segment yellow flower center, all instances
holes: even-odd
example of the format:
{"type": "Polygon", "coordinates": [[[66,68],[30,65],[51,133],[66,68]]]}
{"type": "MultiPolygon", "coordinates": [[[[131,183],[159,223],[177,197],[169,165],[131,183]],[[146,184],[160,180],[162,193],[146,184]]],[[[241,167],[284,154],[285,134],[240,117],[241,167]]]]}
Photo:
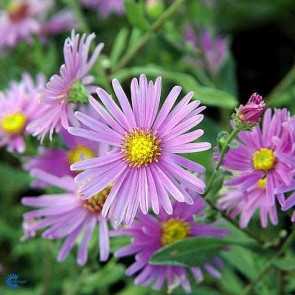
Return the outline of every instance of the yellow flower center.
{"type": "Polygon", "coordinates": [[[70,164],[72,164],[80,161],[86,159],[94,158],[95,156],[95,155],[94,151],[82,145],[78,145],[76,148],[68,153],[68,160],[70,164]]]}
{"type": "Polygon", "coordinates": [[[125,154],[124,160],[128,162],[130,167],[135,167],[139,168],[143,165],[147,166],[149,164],[153,162],[158,162],[158,157],[161,153],[160,141],[157,136],[157,132],[152,133],[148,130],[144,131],[142,128],[137,128],[125,133],[124,143],[121,148],[121,153],[125,154]]]}
{"type": "Polygon", "coordinates": [[[180,219],[174,218],[176,219],[171,219],[162,225],[162,228],[161,243],[163,246],[168,245],[176,241],[184,239],[189,236],[190,228],[189,224],[180,219]]]}
{"type": "Polygon", "coordinates": [[[89,211],[95,213],[101,213],[103,206],[112,188],[112,185],[107,186],[105,189],[86,200],[84,200],[84,204],[83,206],[89,211]]]}
{"type": "Polygon", "coordinates": [[[4,131],[5,132],[12,135],[18,134],[22,132],[26,124],[27,120],[26,116],[22,113],[16,113],[12,114],[5,115],[3,119],[2,118],[1,126],[4,131]]]}
{"type": "Polygon", "coordinates": [[[271,170],[274,166],[276,159],[274,155],[272,149],[262,148],[260,149],[254,153],[253,157],[253,161],[254,169],[257,170],[263,170],[267,171],[271,170]]]}
{"type": "Polygon", "coordinates": [[[266,178],[264,178],[260,179],[257,183],[258,187],[263,190],[264,189],[265,189],[267,181],[266,178]]]}

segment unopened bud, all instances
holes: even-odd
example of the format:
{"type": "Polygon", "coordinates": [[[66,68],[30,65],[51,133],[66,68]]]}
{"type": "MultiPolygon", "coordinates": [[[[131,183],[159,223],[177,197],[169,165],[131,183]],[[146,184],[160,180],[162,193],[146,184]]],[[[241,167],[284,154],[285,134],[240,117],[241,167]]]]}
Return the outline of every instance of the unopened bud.
{"type": "Polygon", "coordinates": [[[236,112],[233,116],[233,120],[234,119],[237,126],[244,130],[251,130],[253,126],[254,126],[260,122],[261,116],[266,106],[262,96],[256,93],[255,93],[253,94],[252,94],[247,103],[245,106],[241,105],[237,110],[236,108],[236,112]]]}

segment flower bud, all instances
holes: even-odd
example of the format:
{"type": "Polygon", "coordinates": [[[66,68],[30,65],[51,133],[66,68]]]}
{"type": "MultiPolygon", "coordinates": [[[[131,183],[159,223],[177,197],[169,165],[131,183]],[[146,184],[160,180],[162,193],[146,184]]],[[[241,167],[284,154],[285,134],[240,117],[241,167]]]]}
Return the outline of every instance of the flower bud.
{"type": "Polygon", "coordinates": [[[263,112],[264,111],[266,106],[262,96],[256,93],[252,94],[247,103],[245,106],[241,105],[237,110],[236,108],[236,114],[233,115],[233,117],[237,125],[237,126],[241,126],[241,129],[247,130],[252,128],[252,127],[260,122],[260,119],[263,112]]]}

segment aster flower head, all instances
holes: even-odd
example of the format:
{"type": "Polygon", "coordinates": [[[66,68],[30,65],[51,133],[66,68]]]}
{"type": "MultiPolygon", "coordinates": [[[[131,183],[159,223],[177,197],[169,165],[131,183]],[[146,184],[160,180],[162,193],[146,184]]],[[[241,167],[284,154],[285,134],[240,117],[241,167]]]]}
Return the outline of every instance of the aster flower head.
{"type": "Polygon", "coordinates": [[[83,34],[80,39],[80,34],[75,34],[74,30],[72,30],[71,38],[67,38],[64,45],[64,54],[65,64],[62,65],[60,69],[60,75],[53,75],[47,84],[45,89],[41,92],[42,96],[41,103],[50,106],[49,110],[46,115],[31,123],[28,128],[34,133],[32,134],[39,137],[42,141],[48,132],[50,133],[50,140],[55,129],[58,132],[62,127],[66,129],[68,128],[70,123],[74,126],[78,124],[77,120],[74,118],[73,111],[75,107],[75,103],[83,103],[87,102],[88,94],[93,92],[95,87],[88,85],[94,81],[94,77],[88,74],[103,47],[102,43],[97,45],[91,57],[88,59],[89,52],[92,41],[95,37],[94,32],[90,35],[83,34]]]}
{"type": "Polygon", "coordinates": [[[117,80],[113,80],[113,87],[119,102],[120,108],[102,88],[97,89],[97,93],[104,107],[90,96],[89,102],[102,119],[96,119],[80,112],[76,112],[76,117],[89,129],[73,127],[68,129],[71,134],[112,145],[116,149],[111,153],[105,156],[87,160],[72,165],[72,170],[84,170],[76,178],[77,182],[81,184],[80,192],[86,200],[112,183],[114,185],[102,211],[103,216],[109,216],[117,224],[122,222],[131,223],[139,206],[145,215],[151,207],[157,215],[161,206],[171,215],[173,211],[170,196],[180,202],[193,203],[193,199],[183,188],[180,183],[184,184],[189,188],[198,193],[203,193],[205,188],[204,182],[186,169],[199,173],[204,173],[204,167],[192,161],[178,155],[182,153],[194,153],[210,149],[210,144],[205,142],[193,142],[203,134],[203,130],[198,129],[190,132],[204,117],[199,113],[206,107],[199,107],[200,102],[195,100],[190,102],[193,96],[191,91],[173,107],[181,91],[181,87],[176,86],[172,89],[159,112],[161,89],[161,78],[157,78],[155,84],[148,82],[146,76],[141,75],[139,80],[133,79],[131,83],[131,106],[126,95],[117,80]]]}
{"type": "MultiPolygon", "coordinates": [[[[109,150],[108,146],[104,144],[100,144],[83,138],[79,138],[71,135],[64,129],[60,131],[60,135],[63,140],[65,147],[63,148],[58,148],[52,147],[48,148],[44,147],[39,147],[37,156],[27,158],[23,166],[25,170],[30,171],[34,169],[39,169],[44,171],[50,174],[58,177],[62,177],[68,175],[73,177],[77,175],[77,171],[70,171],[70,165],[76,162],[87,159],[95,157],[101,155],[106,154],[109,150]]],[[[31,184],[32,187],[47,187],[49,183],[43,182],[38,179],[31,184]]]]}
{"type": "Polygon", "coordinates": [[[245,227],[256,209],[260,209],[261,220],[263,227],[267,225],[266,216],[269,215],[273,224],[277,223],[276,211],[275,207],[276,199],[281,205],[283,202],[283,197],[274,190],[281,185],[290,185],[292,178],[292,173],[295,163],[293,159],[293,143],[289,127],[290,118],[286,109],[275,109],[273,115],[271,109],[267,109],[264,115],[262,127],[258,126],[254,127],[252,131],[243,131],[238,134],[238,146],[234,148],[230,148],[223,161],[223,167],[233,171],[233,179],[225,184],[236,191],[225,193],[225,195],[219,202],[223,208],[236,213],[231,213],[235,215],[242,213],[242,225],[245,227]],[[244,204],[242,209],[238,201],[239,200],[244,204]]]}
{"type": "Polygon", "coordinates": [[[6,10],[0,10],[0,48],[5,46],[10,47],[14,47],[19,41],[24,40],[28,42],[32,42],[32,35],[40,33],[41,24],[40,19],[44,18],[44,16],[53,5],[53,0],[13,0],[9,2],[6,10]]]}
{"type": "MultiPolygon", "coordinates": [[[[292,172],[292,181],[288,184],[282,184],[275,188],[275,193],[282,196],[282,202],[281,200],[282,210],[286,211],[295,207],[295,180],[294,169],[292,172]],[[284,193],[288,193],[288,197],[284,197],[284,193]]],[[[287,124],[284,124],[284,126],[289,132],[290,137],[292,142],[294,143],[295,139],[295,118],[293,115],[290,120],[289,120],[287,124]]],[[[295,146],[293,143],[293,156],[290,160],[290,158],[286,158],[286,161],[289,161],[289,163],[293,168],[295,165],[294,155],[295,153],[295,146]]],[[[286,141],[286,138],[278,138],[278,143],[279,141],[281,145],[284,145],[286,141]]],[[[291,217],[291,221],[295,223],[295,211],[294,211],[291,217]]]]}
{"type": "Polygon", "coordinates": [[[260,120],[261,116],[264,111],[266,106],[264,101],[263,100],[262,96],[256,93],[252,94],[247,103],[245,106],[241,105],[237,110],[236,108],[236,114],[233,115],[233,119],[234,119],[237,126],[241,126],[241,128],[246,129],[250,129],[254,126],[260,122],[260,120]]]}
{"type": "MultiPolygon", "coordinates": [[[[206,236],[219,238],[229,233],[228,230],[219,228],[211,224],[207,224],[195,223],[193,215],[195,214],[202,215],[205,202],[198,196],[196,202],[192,205],[177,202],[173,204],[173,215],[166,214],[163,209],[157,217],[150,214],[145,215],[139,213],[132,225],[125,229],[115,231],[112,235],[122,234],[132,237],[132,244],[115,252],[115,256],[120,257],[135,255],[135,262],[126,270],[126,274],[130,276],[138,272],[136,279],[134,284],[147,286],[153,284],[153,288],[158,289],[162,289],[167,282],[168,288],[180,285],[188,294],[191,290],[190,284],[187,277],[185,268],[180,266],[156,265],[149,264],[149,261],[154,252],[171,243],[191,237],[199,237],[206,236]]],[[[207,263],[190,268],[194,278],[198,282],[202,281],[203,275],[202,269],[204,269],[213,276],[217,278],[221,277],[220,269],[223,265],[222,261],[217,257],[207,263]]]]}
{"type": "Polygon", "coordinates": [[[268,219],[274,225],[278,224],[277,208],[276,204],[270,203],[266,193],[266,178],[262,178],[255,184],[250,187],[245,191],[241,190],[238,186],[228,186],[226,190],[222,193],[222,197],[218,201],[218,208],[221,210],[226,210],[229,215],[233,218],[236,218],[240,214],[240,219],[239,224],[241,228],[247,227],[254,214],[259,211],[261,225],[265,229],[268,225],[268,219]]]}
{"type": "Polygon", "coordinates": [[[124,5],[124,0],[80,0],[81,3],[86,7],[92,8],[96,10],[99,15],[103,17],[106,17],[111,14],[114,13],[121,15],[125,12],[124,5]]]}
{"type": "Polygon", "coordinates": [[[64,261],[78,240],[80,241],[78,246],[77,261],[80,266],[84,265],[87,261],[88,253],[87,248],[96,225],[99,227],[99,238],[100,260],[103,261],[107,260],[109,255],[109,236],[108,221],[101,217],[101,211],[103,204],[109,193],[110,187],[106,188],[89,200],[83,200],[77,193],[77,187],[72,177],[57,177],[49,174],[41,170],[36,169],[31,172],[32,176],[36,177],[41,181],[65,190],[65,193],[54,195],[42,195],[38,197],[23,197],[21,201],[23,205],[34,207],[38,209],[24,213],[23,217],[24,219],[23,227],[24,231],[23,241],[35,236],[37,231],[43,229],[42,237],[46,239],[65,239],[58,254],[58,262],[64,261]],[[81,235],[81,240],[78,239],[81,235]]]}
{"type": "Polygon", "coordinates": [[[11,152],[15,151],[22,154],[25,150],[25,143],[24,136],[31,133],[25,127],[38,117],[43,116],[46,111],[46,106],[40,106],[39,103],[40,94],[37,92],[45,86],[45,77],[41,74],[37,76],[36,86],[30,75],[26,73],[22,76],[22,80],[18,82],[13,81],[10,85],[8,90],[0,94],[0,147],[7,145],[7,149],[11,152]]]}

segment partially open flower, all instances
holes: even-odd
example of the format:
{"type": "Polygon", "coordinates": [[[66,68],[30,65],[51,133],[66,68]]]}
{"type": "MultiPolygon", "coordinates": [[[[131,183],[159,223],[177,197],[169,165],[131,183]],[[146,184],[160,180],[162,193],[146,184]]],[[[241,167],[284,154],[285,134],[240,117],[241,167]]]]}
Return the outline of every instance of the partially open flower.
{"type": "Polygon", "coordinates": [[[241,124],[246,126],[244,127],[252,127],[261,121],[260,120],[262,114],[265,109],[266,106],[262,96],[256,93],[253,93],[245,106],[241,105],[237,110],[236,108],[236,113],[234,116],[236,123],[241,124]]]}

